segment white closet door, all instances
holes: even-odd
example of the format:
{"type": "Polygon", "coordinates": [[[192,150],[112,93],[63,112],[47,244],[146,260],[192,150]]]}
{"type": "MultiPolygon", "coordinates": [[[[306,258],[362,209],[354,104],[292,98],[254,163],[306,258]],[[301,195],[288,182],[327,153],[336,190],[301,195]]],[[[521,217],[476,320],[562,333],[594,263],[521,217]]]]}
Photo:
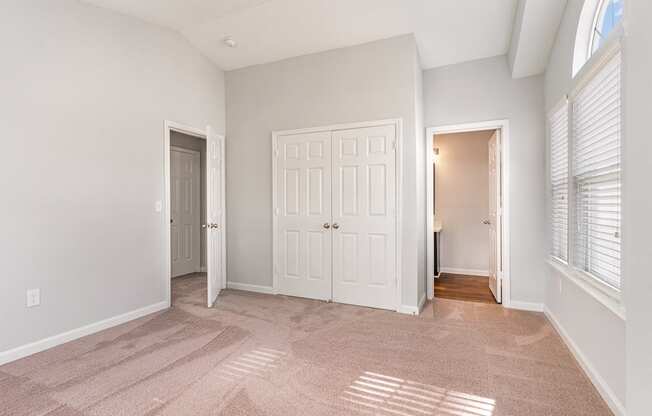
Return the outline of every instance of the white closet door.
{"type": "Polygon", "coordinates": [[[277,259],[278,289],[281,294],[325,300],[331,300],[331,146],[331,132],[326,132],[280,136],[277,143],[277,201],[276,212],[278,224],[277,259]]]}
{"type": "Polygon", "coordinates": [[[181,149],[173,148],[170,153],[171,169],[171,243],[172,277],[198,272],[200,267],[200,153],[181,149]]]}
{"type": "Polygon", "coordinates": [[[332,148],[333,162],[333,221],[332,225],[333,247],[333,300],[336,302],[394,310],[397,305],[396,252],[396,204],[395,197],[396,185],[395,146],[396,136],[395,125],[382,126],[338,131],[333,132],[332,148]]]}

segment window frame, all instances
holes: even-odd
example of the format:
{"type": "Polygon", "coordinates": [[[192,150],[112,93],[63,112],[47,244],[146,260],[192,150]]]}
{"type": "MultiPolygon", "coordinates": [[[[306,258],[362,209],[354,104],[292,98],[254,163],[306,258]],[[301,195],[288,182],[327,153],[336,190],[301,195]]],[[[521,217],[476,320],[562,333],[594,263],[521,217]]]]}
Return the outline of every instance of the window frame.
{"type": "MultiPolygon", "coordinates": [[[[549,265],[587,292],[622,319],[625,320],[625,308],[622,302],[624,289],[626,284],[622,271],[622,265],[625,255],[621,249],[620,287],[616,288],[589,273],[574,266],[575,255],[574,238],[574,229],[576,224],[575,201],[575,191],[571,189],[574,182],[573,171],[574,148],[573,115],[573,103],[575,98],[600,70],[604,68],[616,54],[621,53],[621,68],[623,68],[626,54],[622,45],[625,34],[622,19],[605,40],[603,45],[591,55],[574,77],[570,91],[563,101],[554,106],[550,114],[558,110],[567,100],[568,110],[568,161],[569,165],[568,176],[569,189],[568,196],[568,261],[562,261],[548,252],[548,261],[549,265]]],[[[621,137],[625,137],[626,133],[624,127],[623,107],[621,107],[621,137]]],[[[620,182],[623,183],[625,176],[625,167],[621,164],[620,182]]],[[[551,149],[551,137],[548,131],[548,155],[551,149]]],[[[623,92],[624,76],[621,74],[621,99],[623,92]]],[[[551,187],[550,175],[548,175],[548,182],[551,187]]],[[[624,238],[621,225],[621,240],[624,238]]],[[[621,150],[625,140],[621,140],[621,150]]],[[[621,201],[623,191],[621,187],[621,201]]],[[[551,232],[551,223],[548,228],[551,232]]]]}

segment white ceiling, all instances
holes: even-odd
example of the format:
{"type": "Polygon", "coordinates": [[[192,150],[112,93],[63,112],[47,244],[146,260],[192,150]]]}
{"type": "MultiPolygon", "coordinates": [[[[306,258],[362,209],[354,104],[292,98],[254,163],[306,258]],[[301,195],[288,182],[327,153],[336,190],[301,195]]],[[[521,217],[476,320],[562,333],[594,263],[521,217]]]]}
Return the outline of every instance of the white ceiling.
{"type": "Polygon", "coordinates": [[[88,3],[107,8],[176,30],[224,70],[229,70],[337,48],[349,46],[409,33],[415,33],[423,68],[442,66],[482,58],[506,54],[509,48],[516,9],[517,0],[82,0],[88,3]],[[238,44],[238,48],[228,48],[221,40],[230,35],[238,44]]]}

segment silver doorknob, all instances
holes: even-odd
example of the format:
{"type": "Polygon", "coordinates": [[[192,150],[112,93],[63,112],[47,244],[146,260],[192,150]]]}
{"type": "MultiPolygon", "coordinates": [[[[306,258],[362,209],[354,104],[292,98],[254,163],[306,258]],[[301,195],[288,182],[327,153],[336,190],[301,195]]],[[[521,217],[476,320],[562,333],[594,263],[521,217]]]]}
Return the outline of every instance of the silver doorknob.
{"type": "Polygon", "coordinates": [[[333,223],[332,227],[335,229],[339,229],[339,227],[340,227],[338,223],[333,223]]]}
{"type": "Polygon", "coordinates": [[[481,222],[486,225],[490,225],[492,223],[488,220],[485,220],[481,222]]]}
{"type": "Polygon", "coordinates": [[[207,227],[207,224],[203,224],[200,226],[204,229],[208,228],[207,227]]]}
{"type": "Polygon", "coordinates": [[[324,229],[328,229],[330,228],[330,224],[328,223],[324,223],[323,226],[324,229]]]}

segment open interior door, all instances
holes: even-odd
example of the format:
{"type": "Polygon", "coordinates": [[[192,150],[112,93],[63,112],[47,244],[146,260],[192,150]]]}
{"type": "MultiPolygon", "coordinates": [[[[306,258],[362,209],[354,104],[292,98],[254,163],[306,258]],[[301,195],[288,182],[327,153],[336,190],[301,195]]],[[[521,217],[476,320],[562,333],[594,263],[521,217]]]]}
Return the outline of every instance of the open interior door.
{"type": "Polygon", "coordinates": [[[206,173],[207,198],[206,203],[207,223],[206,227],[207,267],[207,301],[208,307],[212,307],[225,283],[225,192],[224,136],[219,135],[208,125],[207,130],[206,173]]]}
{"type": "Polygon", "coordinates": [[[489,272],[489,286],[497,302],[502,304],[501,253],[501,204],[502,197],[501,192],[501,181],[500,130],[497,130],[490,139],[488,145],[489,161],[489,213],[488,220],[485,221],[489,228],[490,247],[489,272]]]}

